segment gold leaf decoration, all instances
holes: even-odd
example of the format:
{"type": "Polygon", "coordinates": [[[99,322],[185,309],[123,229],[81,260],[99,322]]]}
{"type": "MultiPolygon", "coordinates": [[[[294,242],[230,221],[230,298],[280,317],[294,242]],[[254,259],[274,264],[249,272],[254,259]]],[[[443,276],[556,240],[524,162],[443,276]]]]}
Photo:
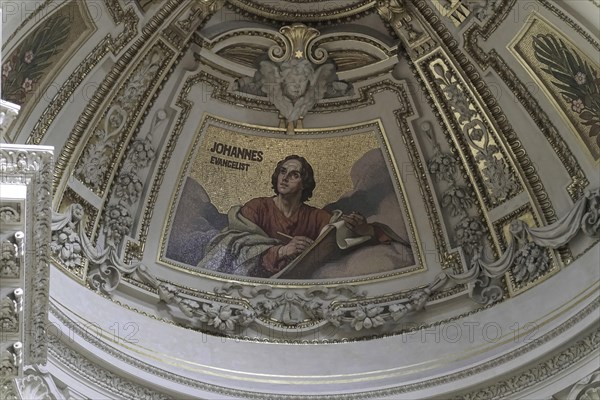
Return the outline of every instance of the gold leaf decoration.
{"type": "Polygon", "coordinates": [[[218,55],[232,62],[243,65],[248,67],[255,68],[257,58],[264,56],[268,50],[268,47],[262,47],[254,44],[252,47],[244,45],[232,45],[234,46],[229,46],[217,52],[218,55]]]}
{"type": "Polygon", "coordinates": [[[365,52],[359,51],[353,50],[355,51],[342,50],[344,51],[329,51],[329,58],[334,60],[337,67],[338,72],[350,70],[363,67],[374,63],[379,61],[381,61],[374,56],[365,52]]]}

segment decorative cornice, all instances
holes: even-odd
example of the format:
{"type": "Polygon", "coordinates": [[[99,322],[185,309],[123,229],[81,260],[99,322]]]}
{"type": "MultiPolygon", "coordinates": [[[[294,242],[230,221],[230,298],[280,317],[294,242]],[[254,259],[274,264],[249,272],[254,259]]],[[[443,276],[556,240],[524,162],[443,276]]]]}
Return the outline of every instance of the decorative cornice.
{"type": "Polygon", "coordinates": [[[49,348],[50,356],[72,373],[76,374],[84,381],[90,381],[107,392],[114,394],[115,398],[137,400],[143,399],[150,400],[164,400],[171,399],[170,397],[131,381],[117,374],[90,361],[82,355],[64,344],[58,340],[54,340],[49,348]]]}
{"type": "Polygon", "coordinates": [[[239,13],[248,15],[258,19],[268,19],[276,21],[296,21],[313,22],[343,20],[358,17],[371,10],[377,1],[371,0],[354,0],[350,2],[346,1],[340,5],[332,3],[330,7],[324,7],[314,0],[292,1],[284,1],[273,3],[266,3],[255,0],[229,0],[227,5],[239,13]]]}
{"type": "MultiPolygon", "coordinates": [[[[195,389],[219,394],[250,399],[272,400],[354,400],[378,397],[389,397],[431,388],[464,379],[471,379],[479,373],[499,368],[504,364],[524,356],[529,352],[562,335],[600,307],[600,298],[596,298],[575,315],[539,338],[500,356],[476,366],[458,372],[411,384],[373,391],[358,393],[327,395],[302,395],[259,393],[223,387],[184,377],[156,367],[125,354],[106,344],[93,335],[89,335],[79,324],[74,323],[56,307],[51,306],[50,311],[58,320],[74,329],[74,333],[82,337],[99,350],[128,364],[133,367],[178,384],[195,389]]],[[[553,355],[550,361],[546,360],[531,367],[529,371],[535,371],[540,380],[533,379],[510,381],[517,386],[511,388],[513,395],[545,381],[588,357],[591,350],[597,348],[600,341],[600,331],[595,330],[579,340],[575,344],[553,355]],[[559,360],[556,368],[547,368],[553,360],[559,360]]],[[[110,379],[125,380],[111,372],[101,369],[78,353],[58,341],[53,341],[50,345],[50,354],[64,364],[76,366],[75,371],[82,365],[87,369],[102,372],[102,380],[96,383],[112,382],[110,379]]],[[[485,388],[471,394],[483,399],[490,398],[485,388]]],[[[507,388],[509,379],[498,384],[507,388]]]]}
{"type": "Polygon", "coordinates": [[[485,388],[472,392],[466,393],[456,397],[456,399],[467,400],[483,400],[490,399],[509,398],[530,387],[536,386],[545,381],[562,372],[569,367],[587,358],[597,352],[600,344],[600,330],[595,330],[582,339],[578,340],[575,344],[546,360],[533,367],[495,383],[485,388]]]}
{"type": "Polygon", "coordinates": [[[19,111],[21,107],[15,104],[10,103],[1,99],[0,100],[0,137],[3,141],[7,142],[8,137],[8,131],[11,126],[12,122],[17,118],[19,111]]]}

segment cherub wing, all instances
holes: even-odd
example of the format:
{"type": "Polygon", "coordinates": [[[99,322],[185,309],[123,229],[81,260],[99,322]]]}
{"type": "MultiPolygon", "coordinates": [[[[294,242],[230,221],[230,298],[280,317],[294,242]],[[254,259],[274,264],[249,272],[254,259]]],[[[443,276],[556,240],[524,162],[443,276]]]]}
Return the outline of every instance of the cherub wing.
{"type": "Polygon", "coordinates": [[[310,85],[313,90],[313,95],[315,98],[315,103],[319,100],[323,98],[327,90],[328,85],[337,79],[335,65],[331,63],[327,63],[322,65],[315,70],[315,73],[311,79],[310,85]]]}
{"type": "Polygon", "coordinates": [[[278,66],[271,62],[266,60],[261,62],[260,61],[259,70],[261,77],[259,82],[260,82],[261,91],[266,94],[269,99],[275,106],[282,115],[289,119],[289,117],[292,111],[293,105],[291,101],[283,95],[282,86],[282,82],[283,80],[278,66]]]}
{"type": "Polygon", "coordinates": [[[259,82],[261,86],[261,90],[269,97],[276,91],[281,91],[281,84],[282,80],[280,72],[278,67],[273,63],[269,61],[262,61],[259,66],[260,78],[259,82]]]}

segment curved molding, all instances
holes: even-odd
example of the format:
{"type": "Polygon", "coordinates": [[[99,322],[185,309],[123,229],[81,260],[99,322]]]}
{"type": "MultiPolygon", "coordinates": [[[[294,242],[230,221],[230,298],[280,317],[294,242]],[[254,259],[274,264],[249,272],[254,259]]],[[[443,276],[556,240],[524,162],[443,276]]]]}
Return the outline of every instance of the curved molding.
{"type": "MultiPolygon", "coordinates": [[[[196,38],[201,49],[199,56],[202,60],[208,62],[216,68],[226,74],[236,76],[252,76],[256,68],[256,58],[266,55],[273,46],[284,49],[288,39],[274,29],[256,28],[233,29],[210,39],[196,38]]],[[[350,77],[354,80],[365,79],[377,74],[388,65],[396,63],[397,48],[389,46],[382,41],[371,36],[354,32],[340,31],[334,33],[328,32],[313,39],[311,47],[321,49],[329,53],[329,59],[336,63],[338,72],[341,77],[350,77]]]]}
{"type": "Polygon", "coordinates": [[[65,105],[69,102],[76,90],[97,65],[101,62],[108,53],[116,55],[136,36],[139,22],[139,19],[131,7],[124,11],[121,7],[118,1],[112,0],[106,3],[109,10],[116,24],[124,24],[124,29],[117,37],[113,38],[110,34],[101,40],[88,55],[86,55],[73,72],[59,89],[57,94],[52,98],[52,104],[43,111],[38,120],[32,129],[27,139],[27,143],[37,145],[41,143],[47,133],[48,129],[65,105]]]}
{"type": "Polygon", "coordinates": [[[81,381],[86,382],[86,386],[93,386],[116,398],[123,399],[137,400],[142,399],[167,400],[172,398],[136,383],[104,367],[90,361],[81,354],[59,341],[55,341],[50,347],[49,351],[52,362],[58,364],[60,368],[73,374],[78,375],[81,381]]]}
{"type": "Polygon", "coordinates": [[[230,6],[242,13],[249,13],[253,14],[257,17],[271,19],[277,21],[288,21],[292,20],[309,22],[324,21],[347,18],[358,15],[367,11],[374,6],[376,2],[372,0],[353,0],[342,5],[339,3],[331,1],[321,2],[326,4],[320,4],[315,1],[282,1],[275,3],[265,3],[255,0],[229,0],[230,6]]]}
{"type": "MultiPolygon", "coordinates": [[[[600,298],[589,293],[592,298],[585,299],[585,303],[578,306],[571,316],[561,316],[560,323],[549,329],[541,328],[544,333],[529,342],[520,337],[508,341],[509,347],[497,353],[483,362],[469,361],[470,367],[462,369],[456,365],[450,365],[434,378],[423,377],[409,383],[376,390],[349,392],[356,389],[357,380],[350,386],[344,383],[344,394],[337,392],[335,399],[386,398],[424,398],[433,395],[467,393],[469,399],[491,399],[496,394],[515,396],[560,374],[566,369],[571,369],[597,355],[600,332],[594,328],[594,316],[600,305],[600,298]],[[468,390],[477,384],[473,382],[486,382],[492,384],[473,391],[468,390]],[[505,374],[497,375],[498,368],[507,370],[505,374]],[[540,360],[538,356],[541,352],[548,355],[540,360]],[[531,364],[532,358],[540,361],[531,364]],[[523,373],[529,378],[523,379],[523,373]]],[[[99,331],[95,333],[78,317],[76,322],[63,311],[64,305],[51,307],[52,320],[59,329],[69,328],[69,342],[62,343],[58,340],[50,340],[51,363],[58,366],[77,367],[72,373],[79,374],[83,383],[88,379],[107,390],[106,381],[127,382],[126,374],[139,369],[135,382],[129,380],[125,388],[139,388],[144,379],[153,381],[152,386],[162,385],[170,396],[177,398],[184,394],[199,397],[210,396],[206,393],[254,399],[329,399],[331,395],[304,396],[296,393],[306,393],[308,386],[288,387],[287,393],[261,392],[238,388],[231,382],[221,380],[221,384],[214,384],[214,376],[194,372],[193,378],[175,365],[164,364],[164,360],[155,360],[151,363],[142,355],[135,352],[135,346],[125,346],[110,339],[99,331]],[[111,372],[97,366],[98,360],[105,360],[119,366],[111,372]],[[92,353],[91,357],[83,358],[82,354],[84,347],[86,353],[92,353]]],[[[394,346],[408,338],[399,337],[375,341],[370,346],[385,346],[392,354],[401,350],[394,346]]],[[[190,333],[187,337],[203,346],[212,346],[221,340],[217,337],[208,337],[200,341],[200,334],[190,333]]],[[[358,343],[338,344],[340,351],[357,352],[358,343]]],[[[245,346],[254,347],[260,344],[242,341],[237,344],[238,351],[245,346]]],[[[273,344],[273,354],[278,354],[277,346],[290,346],[273,344]]],[[[318,344],[304,351],[319,351],[318,344]]],[[[152,328],[150,324],[140,326],[140,331],[152,328]]],[[[160,340],[172,346],[177,346],[174,342],[160,340]]],[[[162,350],[166,350],[160,343],[156,343],[162,350]]],[[[323,385],[316,380],[312,385],[323,385]]],[[[470,345],[482,344],[477,342],[470,345]]]]}

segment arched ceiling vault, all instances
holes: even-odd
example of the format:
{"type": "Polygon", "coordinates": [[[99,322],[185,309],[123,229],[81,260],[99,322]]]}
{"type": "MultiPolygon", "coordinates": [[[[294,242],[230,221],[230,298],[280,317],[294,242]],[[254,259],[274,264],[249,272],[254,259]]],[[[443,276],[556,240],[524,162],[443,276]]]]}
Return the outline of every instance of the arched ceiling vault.
{"type": "MultiPolygon", "coordinates": [[[[561,399],[594,383],[598,351],[598,226],[600,138],[600,11],[595,1],[435,0],[398,1],[108,0],[102,2],[59,0],[2,5],[2,142],[54,146],[50,283],[49,322],[63,336],[51,341],[45,382],[55,398],[72,394],[126,398],[291,398],[304,395],[343,398],[510,398],[536,394],[561,399]],[[361,213],[370,227],[362,235],[338,225],[310,251],[279,259],[288,231],[270,235],[260,218],[234,208],[273,194],[271,176],[278,161],[293,153],[311,162],[317,184],[308,203],[316,216],[361,213]],[[123,382],[123,392],[109,385],[110,380],[123,382]]],[[[1,240],[12,245],[15,228],[4,226],[1,240]]],[[[11,165],[11,155],[4,149],[0,165],[11,165]]],[[[15,207],[19,201],[2,199],[2,207],[15,207]]]]}

